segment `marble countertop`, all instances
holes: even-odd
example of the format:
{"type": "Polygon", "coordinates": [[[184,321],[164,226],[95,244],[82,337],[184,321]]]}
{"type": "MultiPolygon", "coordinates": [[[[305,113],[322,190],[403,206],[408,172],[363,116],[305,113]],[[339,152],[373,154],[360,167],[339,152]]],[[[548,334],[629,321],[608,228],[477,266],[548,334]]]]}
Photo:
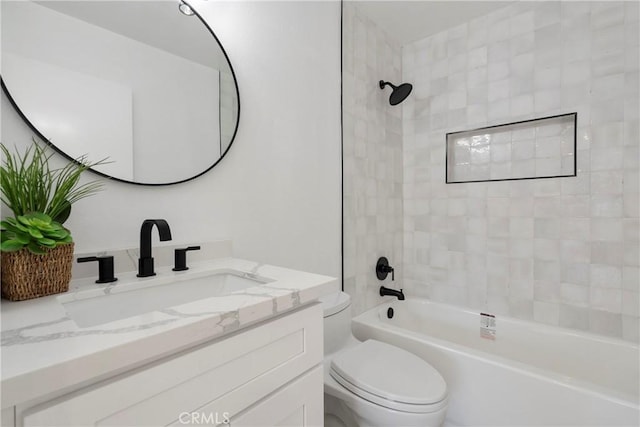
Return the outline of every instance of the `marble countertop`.
{"type": "MultiPolygon", "coordinates": [[[[269,283],[261,284],[227,295],[208,298],[90,327],[79,327],[66,311],[61,301],[72,299],[81,291],[93,289],[105,294],[114,291],[119,284],[135,281],[135,272],[120,274],[118,283],[98,285],[89,277],[72,281],[69,292],[21,302],[2,301],[1,308],[2,408],[36,399],[58,392],[78,388],[241,329],[247,326],[312,302],[319,297],[338,290],[336,278],[292,270],[233,258],[221,258],[192,264],[189,273],[196,274],[219,269],[232,269],[271,279],[269,283]]],[[[158,267],[156,277],[177,277],[180,273],[173,272],[170,267],[158,267]]]]}

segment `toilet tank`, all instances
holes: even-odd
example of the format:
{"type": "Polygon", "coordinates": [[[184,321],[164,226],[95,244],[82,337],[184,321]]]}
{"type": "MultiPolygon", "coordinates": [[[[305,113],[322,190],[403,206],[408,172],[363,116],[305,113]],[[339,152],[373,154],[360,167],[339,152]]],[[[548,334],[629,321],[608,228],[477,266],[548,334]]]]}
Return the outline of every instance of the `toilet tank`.
{"type": "Polygon", "coordinates": [[[351,327],[351,305],[350,296],[343,291],[320,298],[320,302],[323,304],[324,318],[324,355],[333,353],[347,344],[352,336],[351,327]]]}

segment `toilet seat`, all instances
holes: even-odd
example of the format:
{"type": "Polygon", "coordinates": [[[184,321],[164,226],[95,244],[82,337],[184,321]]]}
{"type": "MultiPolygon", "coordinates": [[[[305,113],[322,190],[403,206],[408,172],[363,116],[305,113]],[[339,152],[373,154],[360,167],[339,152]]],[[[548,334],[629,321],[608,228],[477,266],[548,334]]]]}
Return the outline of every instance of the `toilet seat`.
{"type": "Polygon", "coordinates": [[[428,413],[438,411],[446,407],[447,401],[446,384],[440,374],[428,363],[411,353],[399,348],[374,340],[368,340],[360,344],[337,354],[331,361],[330,374],[339,384],[352,393],[366,400],[389,409],[413,413],[428,413]]]}

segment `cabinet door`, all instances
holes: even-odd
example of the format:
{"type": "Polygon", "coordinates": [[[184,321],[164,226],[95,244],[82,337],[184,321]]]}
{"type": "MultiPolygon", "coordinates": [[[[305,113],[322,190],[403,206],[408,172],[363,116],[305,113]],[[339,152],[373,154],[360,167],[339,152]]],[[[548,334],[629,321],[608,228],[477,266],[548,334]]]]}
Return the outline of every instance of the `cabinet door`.
{"type": "Polygon", "coordinates": [[[216,422],[224,419],[223,414],[233,416],[315,366],[322,361],[322,309],[318,304],[266,322],[229,337],[135,371],[78,391],[25,411],[21,418],[24,427],[49,426],[156,426],[173,424],[180,425],[204,406],[212,407],[218,415],[216,422]]]}
{"type": "Polygon", "coordinates": [[[323,366],[319,365],[310,371],[236,416],[231,418],[230,427],[302,427],[311,426],[318,427],[323,425],[323,366]]]}

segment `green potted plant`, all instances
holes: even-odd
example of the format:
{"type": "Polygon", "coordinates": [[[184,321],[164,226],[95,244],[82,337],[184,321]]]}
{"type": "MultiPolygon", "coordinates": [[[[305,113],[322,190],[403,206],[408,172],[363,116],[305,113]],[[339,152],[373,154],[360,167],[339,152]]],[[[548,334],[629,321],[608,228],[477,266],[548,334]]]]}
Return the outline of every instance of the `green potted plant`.
{"type": "Polygon", "coordinates": [[[23,300],[67,291],[71,277],[74,244],[69,230],[62,225],[69,217],[72,204],[101,190],[104,184],[100,179],[83,184],[79,183],[81,174],[91,167],[104,163],[104,159],[91,164],[84,155],[60,168],[54,169],[48,164],[53,155],[34,140],[32,145],[22,155],[18,153],[12,154],[4,145],[0,143],[3,159],[0,174],[1,201],[15,214],[0,222],[2,265],[1,288],[3,297],[12,300],[23,300]]]}

